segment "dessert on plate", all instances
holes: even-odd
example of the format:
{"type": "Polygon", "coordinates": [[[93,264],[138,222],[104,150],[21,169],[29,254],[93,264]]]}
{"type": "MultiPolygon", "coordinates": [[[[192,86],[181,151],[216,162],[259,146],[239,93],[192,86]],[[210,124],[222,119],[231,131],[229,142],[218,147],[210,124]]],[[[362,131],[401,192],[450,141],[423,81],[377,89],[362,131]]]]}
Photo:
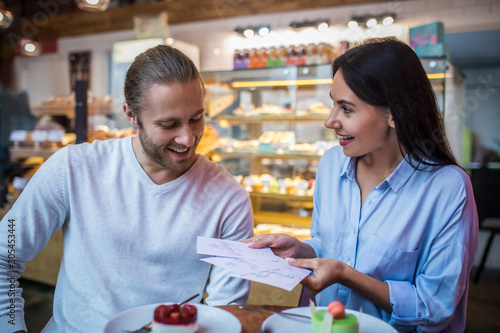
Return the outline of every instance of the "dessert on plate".
{"type": "Polygon", "coordinates": [[[156,308],[154,312],[154,318],[151,333],[193,333],[197,331],[199,327],[197,319],[197,310],[196,306],[188,304],[181,306],[177,304],[173,304],[169,305],[161,305],[156,308]]]}
{"type": "Polygon", "coordinates": [[[327,309],[323,309],[312,312],[312,333],[321,333],[325,332],[332,333],[359,333],[359,326],[357,317],[351,314],[346,314],[344,305],[338,301],[333,301],[328,305],[327,309]]]}

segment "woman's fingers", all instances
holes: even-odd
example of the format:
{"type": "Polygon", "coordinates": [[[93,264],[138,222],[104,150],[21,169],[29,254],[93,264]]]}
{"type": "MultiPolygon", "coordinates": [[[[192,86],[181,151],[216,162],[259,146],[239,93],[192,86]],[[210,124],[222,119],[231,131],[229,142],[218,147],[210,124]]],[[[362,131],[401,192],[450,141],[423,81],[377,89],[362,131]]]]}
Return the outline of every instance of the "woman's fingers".
{"type": "Polygon", "coordinates": [[[286,259],[290,265],[301,268],[305,268],[313,270],[313,272],[317,265],[316,263],[318,259],[302,259],[286,258],[286,259]]]}
{"type": "Polygon", "coordinates": [[[279,249],[286,248],[292,245],[291,241],[292,237],[287,235],[281,234],[261,234],[241,241],[247,243],[249,247],[254,248],[260,248],[269,247],[275,249],[279,249]]]}

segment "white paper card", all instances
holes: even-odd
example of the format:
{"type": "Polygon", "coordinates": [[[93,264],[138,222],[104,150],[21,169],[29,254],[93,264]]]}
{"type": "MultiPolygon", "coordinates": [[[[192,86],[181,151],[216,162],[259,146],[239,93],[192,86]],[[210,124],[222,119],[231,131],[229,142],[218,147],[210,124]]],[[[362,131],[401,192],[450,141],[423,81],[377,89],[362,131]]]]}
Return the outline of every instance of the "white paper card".
{"type": "Polygon", "coordinates": [[[47,131],[38,130],[34,130],[32,136],[32,140],[35,142],[45,142],[47,138],[47,131]]]}
{"type": "Polygon", "coordinates": [[[197,244],[199,254],[215,255],[217,257],[203,258],[201,260],[230,271],[232,276],[270,285],[290,291],[297,285],[311,272],[309,270],[292,266],[285,260],[275,255],[270,248],[258,249],[249,248],[246,243],[203,237],[198,237],[197,244]]]}
{"type": "Polygon", "coordinates": [[[61,142],[65,132],[64,130],[53,130],[49,131],[47,136],[47,140],[51,142],[61,142]]]}
{"type": "Polygon", "coordinates": [[[249,248],[246,243],[236,241],[224,240],[214,238],[210,238],[198,236],[197,241],[197,253],[201,254],[228,257],[242,257],[246,258],[267,257],[276,257],[270,248],[257,249],[249,248]]]}
{"type": "Polygon", "coordinates": [[[12,130],[10,134],[10,141],[17,142],[21,141],[25,141],[28,133],[28,131],[24,130],[12,130]]]}

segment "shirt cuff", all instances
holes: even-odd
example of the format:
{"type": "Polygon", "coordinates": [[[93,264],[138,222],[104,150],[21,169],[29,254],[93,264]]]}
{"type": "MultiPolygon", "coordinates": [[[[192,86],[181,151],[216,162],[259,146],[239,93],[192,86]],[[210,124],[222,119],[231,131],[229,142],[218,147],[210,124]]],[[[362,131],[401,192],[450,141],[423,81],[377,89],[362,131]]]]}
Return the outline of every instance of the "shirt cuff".
{"type": "Polygon", "coordinates": [[[389,290],[390,302],[393,310],[392,315],[393,319],[396,318],[400,321],[406,318],[410,320],[414,320],[417,314],[416,293],[415,287],[410,282],[406,281],[396,281],[390,280],[385,282],[389,285],[389,290]]]}
{"type": "Polygon", "coordinates": [[[318,238],[311,238],[313,239],[304,240],[303,242],[311,246],[315,253],[317,258],[322,258],[321,245],[321,240],[318,238]]]}

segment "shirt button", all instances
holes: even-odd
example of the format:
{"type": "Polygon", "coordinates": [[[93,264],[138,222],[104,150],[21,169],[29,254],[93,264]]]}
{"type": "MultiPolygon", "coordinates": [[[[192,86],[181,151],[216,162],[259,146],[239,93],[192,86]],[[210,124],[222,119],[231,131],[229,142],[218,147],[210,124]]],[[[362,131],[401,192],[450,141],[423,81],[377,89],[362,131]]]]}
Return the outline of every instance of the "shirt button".
{"type": "Polygon", "coordinates": [[[346,264],[347,262],[347,265],[352,266],[352,264],[351,260],[347,260],[346,264]]]}
{"type": "Polygon", "coordinates": [[[356,233],[356,229],[353,229],[352,232],[353,235],[357,234],[356,233]]]}
{"type": "Polygon", "coordinates": [[[368,204],[371,205],[372,203],[371,199],[370,201],[369,199],[368,204]]]}

